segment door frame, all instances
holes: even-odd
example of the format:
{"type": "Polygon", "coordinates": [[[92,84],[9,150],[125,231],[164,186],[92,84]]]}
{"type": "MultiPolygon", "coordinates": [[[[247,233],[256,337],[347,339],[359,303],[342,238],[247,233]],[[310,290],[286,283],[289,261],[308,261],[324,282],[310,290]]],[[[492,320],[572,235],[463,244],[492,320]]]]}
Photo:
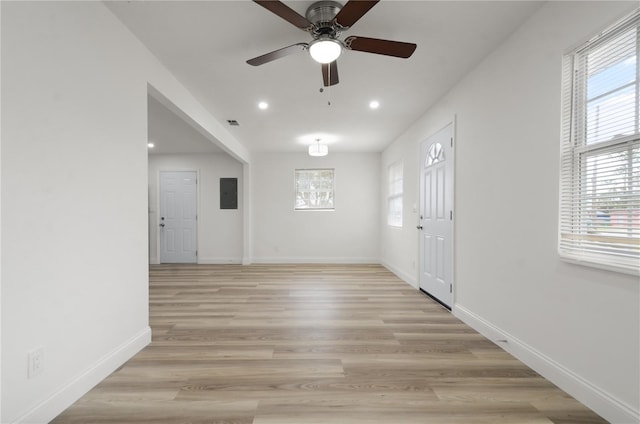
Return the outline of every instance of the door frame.
{"type": "MultiPolygon", "coordinates": [[[[451,303],[450,307],[420,288],[420,281],[422,266],[422,252],[420,239],[421,235],[421,230],[418,231],[417,236],[418,245],[417,252],[418,256],[417,283],[418,290],[438,303],[448,310],[453,311],[455,307],[456,289],[455,279],[456,259],[455,251],[456,225],[456,220],[457,216],[456,211],[456,169],[455,152],[457,141],[457,117],[455,114],[453,118],[444,125],[433,131],[426,137],[422,139],[418,145],[418,205],[422,205],[423,195],[420,189],[421,183],[421,174],[423,165],[421,159],[422,146],[430,138],[451,125],[451,135],[453,139],[451,149],[451,202],[452,218],[451,223],[450,264],[451,286],[451,303]]],[[[420,211],[418,208],[418,217],[417,226],[421,226],[419,218],[420,211]]]]}
{"type": "MultiPolygon", "coordinates": [[[[199,169],[171,168],[172,169],[159,168],[156,174],[156,193],[155,216],[155,222],[153,225],[156,241],[156,264],[161,264],[160,253],[161,246],[160,235],[160,209],[161,201],[160,196],[161,192],[160,181],[160,176],[162,172],[196,172],[196,251],[199,252],[200,237],[198,233],[199,229],[199,217],[201,216],[200,211],[201,204],[200,199],[201,174],[199,169]]],[[[199,264],[199,255],[196,254],[196,264],[199,264]]]]}

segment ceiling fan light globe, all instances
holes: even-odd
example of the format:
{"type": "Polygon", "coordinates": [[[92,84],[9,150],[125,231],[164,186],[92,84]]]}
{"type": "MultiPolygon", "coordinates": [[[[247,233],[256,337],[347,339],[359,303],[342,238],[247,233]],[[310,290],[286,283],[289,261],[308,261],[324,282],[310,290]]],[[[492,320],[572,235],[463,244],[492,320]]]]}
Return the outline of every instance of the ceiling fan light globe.
{"type": "Polygon", "coordinates": [[[319,39],[311,43],[309,47],[309,52],[312,58],[317,62],[323,64],[327,64],[333,62],[341,55],[342,47],[337,40],[329,39],[319,39]]]}

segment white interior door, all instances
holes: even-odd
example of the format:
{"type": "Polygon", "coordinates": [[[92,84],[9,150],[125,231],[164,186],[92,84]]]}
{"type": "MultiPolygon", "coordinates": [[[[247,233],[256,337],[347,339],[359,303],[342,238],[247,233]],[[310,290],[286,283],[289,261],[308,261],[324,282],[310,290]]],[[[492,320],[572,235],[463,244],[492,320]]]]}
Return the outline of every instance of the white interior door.
{"type": "Polygon", "coordinates": [[[197,172],[189,171],[169,171],[160,171],[160,263],[197,263],[196,239],[197,199],[196,193],[197,181],[197,172]]]}
{"type": "Polygon", "coordinates": [[[452,208],[453,190],[453,159],[452,155],[453,143],[453,123],[432,136],[421,144],[420,181],[420,220],[418,226],[420,233],[420,268],[419,287],[446,306],[451,308],[453,295],[452,273],[453,212],[452,208]]]}

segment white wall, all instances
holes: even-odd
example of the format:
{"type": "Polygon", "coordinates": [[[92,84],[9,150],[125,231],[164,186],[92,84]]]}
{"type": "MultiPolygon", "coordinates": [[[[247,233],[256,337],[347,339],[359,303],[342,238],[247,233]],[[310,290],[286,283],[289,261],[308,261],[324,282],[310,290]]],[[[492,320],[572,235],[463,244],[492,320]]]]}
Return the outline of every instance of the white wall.
{"type": "MultiPolygon", "coordinates": [[[[405,162],[405,219],[415,219],[410,209],[417,200],[417,157],[419,143],[456,118],[455,207],[455,254],[454,313],[492,338],[507,338],[506,348],[612,422],[621,423],[638,422],[640,414],[640,297],[637,277],[573,265],[560,260],[556,251],[558,204],[561,66],[562,55],[637,6],[638,2],[549,2],[389,147],[382,155],[381,170],[401,157],[405,162]],[[407,164],[416,163],[412,176],[407,164]]],[[[382,260],[416,281],[417,275],[411,263],[418,255],[418,244],[414,226],[408,225],[394,233],[382,223],[382,260]]]]}
{"type": "Polygon", "coordinates": [[[149,155],[149,263],[159,263],[158,246],[158,225],[159,189],[158,184],[160,171],[197,171],[199,176],[198,181],[198,213],[197,236],[198,263],[241,263],[243,256],[243,220],[242,189],[243,173],[242,164],[227,154],[191,154],[187,155],[149,155]],[[219,197],[219,178],[238,178],[238,209],[220,210],[219,197]]]}
{"type": "MultiPolygon", "coordinates": [[[[2,256],[2,201],[2,192],[0,188],[0,319],[2,316],[2,274],[1,270],[2,256]]],[[[1,368],[2,360],[2,351],[1,347],[2,335],[2,326],[0,321],[0,420],[2,416],[2,366],[1,368]]],[[[2,132],[0,129],[0,187],[2,186],[2,178],[1,165],[2,161],[1,157],[2,147],[2,132]]],[[[0,128],[3,126],[1,124],[2,120],[2,109],[1,105],[2,103],[0,100],[0,128]]],[[[2,71],[1,60],[2,55],[0,53],[0,82],[2,79],[2,71]]],[[[0,6],[0,24],[2,20],[2,9],[0,6]]],[[[0,30],[0,47],[2,44],[2,35],[0,30]]]]}
{"type": "Polygon", "coordinates": [[[44,421],[59,410],[35,411],[51,397],[68,399],[74,395],[64,387],[74,383],[81,391],[86,373],[104,373],[149,342],[146,246],[146,81],[141,74],[130,71],[128,63],[136,63],[136,47],[128,47],[127,35],[117,30],[112,17],[99,5],[87,3],[72,6],[48,3],[22,4],[2,2],[2,245],[12,247],[2,251],[3,304],[2,309],[2,423],[19,420],[44,421]],[[37,347],[44,347],[44,373],[27,380],[27,352],[37,347]]]}
{"type": "Polygon", "coordinates": [[[418,260],[417,246],[419,233],[416,228],[418,224],[418,212],[419,208],[417,194],[419,178],[418,167],[420,154],[418,142],[408,141],[410,142],[397,142],[388,147],[381,156],[381,179],[380,192],[381,200],[380,239],[381,263],[408,283],[417,288],[418,284],[417,278],[419,265],[418,260]],[[401,159],[403,163],[403,227],[392,227],[387,224],[388,166],[401,159]]]}
{"type": "Polygon", "coordinates": [[[0,423],[49,421],[150,341],[148,314],[147,107],[148,90],[170,103],[171,107],[237,159],[248,161],[249,153],[195,99],[100,2],[1,2],[2,98],[1,217],[2,271],[1,339],[2,413],[0,423]],[[44,373],[27,380],[27,352],[38,347],[44,348],[44,373]]]}
{"type": "Polygon", "coordinates": [[[379,257],[379,169],[380,153],[330,153],[327,157],[313,158],[304,153],[268,153],[254,154],[252,164],[252,198],[253,262],[278,262],[379,263],[379,257]],[[294,172],[296,168],[335,168],[335,211],[294,211],[295,190],[294,185],[294,172]]]}

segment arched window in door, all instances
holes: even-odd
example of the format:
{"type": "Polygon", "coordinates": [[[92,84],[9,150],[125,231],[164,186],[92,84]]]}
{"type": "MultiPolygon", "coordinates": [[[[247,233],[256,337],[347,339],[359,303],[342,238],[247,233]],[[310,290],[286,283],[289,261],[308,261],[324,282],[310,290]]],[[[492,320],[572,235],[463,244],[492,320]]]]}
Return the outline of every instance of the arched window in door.
{"type": "Polygon", "coordinates": [[[431,145],[428,150],[425,166],[426,167],[433,165],[445,159],[444,154],[444,150],[441,144],[436,142],[431,145]]]}

